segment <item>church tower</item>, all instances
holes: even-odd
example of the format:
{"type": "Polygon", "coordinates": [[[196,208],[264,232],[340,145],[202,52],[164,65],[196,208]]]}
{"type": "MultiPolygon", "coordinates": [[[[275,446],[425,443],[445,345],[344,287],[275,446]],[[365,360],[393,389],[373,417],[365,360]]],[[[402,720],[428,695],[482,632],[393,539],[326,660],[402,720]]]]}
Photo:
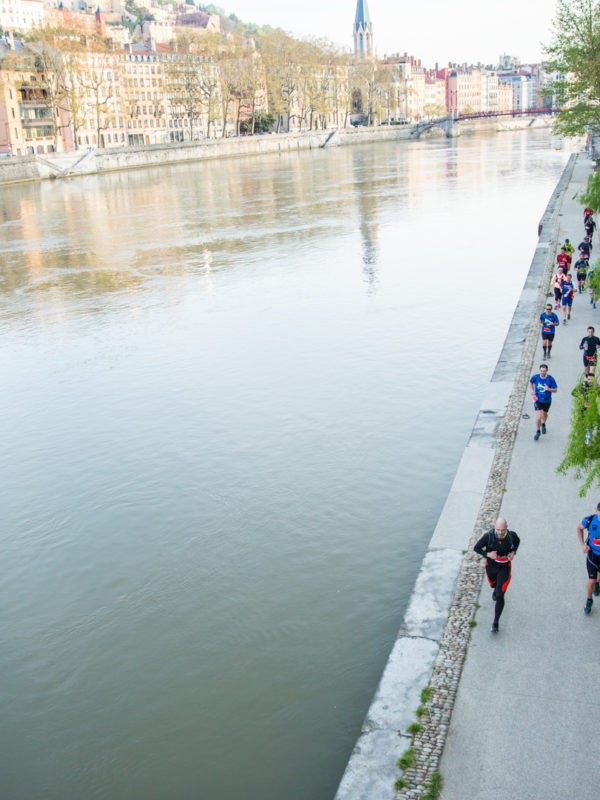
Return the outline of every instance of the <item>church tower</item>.
{"type": "Polygon", "coordinates": [[[374,53],[373,46],[373,28],[367,4],[367,0],[357,0],[355,20],[353,28],[354,48],[354,53],[356,57],[365,57],[372,58],[374,53]]]}

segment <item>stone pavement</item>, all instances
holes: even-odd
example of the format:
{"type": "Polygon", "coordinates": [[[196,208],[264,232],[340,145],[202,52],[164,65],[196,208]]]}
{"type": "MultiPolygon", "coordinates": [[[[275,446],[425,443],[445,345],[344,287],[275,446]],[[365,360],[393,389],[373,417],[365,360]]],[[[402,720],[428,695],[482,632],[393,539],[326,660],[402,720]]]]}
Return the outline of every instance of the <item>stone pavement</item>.
{"type": "MultiPolygon", "coordinates": [[[[559,384],[548,418],[548,433],[534,442],[535,415],[531,398],[527,395],[514,446],[501,513],[521,538],[521,546],[513,564],[513,574],[497,636],[489,632],[494,613],[490,590],[485,580],[472,636],[458,690],[440,768],[444,783],[440,798],[444,800],[594,800],[600,795],[597,732],[600,707],[600,597],[589,617],[584,615],[586,573],[584,559],[576,534],[577,524],[584,515],[593,512],[600,497],[600,488],[582,499],[578,496],[579,481],[555,473],[567,440],[572,400],[571,391],[582,371],[582,355],[577,346],[591,324],[600,336],[600,308],[593,310],[586,295],[576,295],[570,322],[557,330],[548,370],[559,384]]],[[[564,194],[559,221],[558,240],[568,237],[576,247],[584,235],[582,207],[572,196],[583,188],[593,165],[582,154],[576,163],[569,187],[564,194]]],[[[535,373],[543,360],[539,338],[530,375],[535,373]]],[[[600,244],[595,236],[592,263],[600,254],[600,244]]]]}

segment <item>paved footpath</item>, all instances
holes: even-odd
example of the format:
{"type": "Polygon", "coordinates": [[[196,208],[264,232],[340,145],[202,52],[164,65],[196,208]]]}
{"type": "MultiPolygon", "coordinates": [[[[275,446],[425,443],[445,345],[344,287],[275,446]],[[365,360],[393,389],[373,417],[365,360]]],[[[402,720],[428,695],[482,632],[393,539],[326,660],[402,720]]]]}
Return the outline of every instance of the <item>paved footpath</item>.
{"type": "MultiPolygon", "coordinates": [[[[548,369],[559,385],[548,416],[547,433],[534,442],[535,413],[528,393],[517,434],[501,513],[521,538],[498,635],[489,632],[494,613],[490,590],[485,580],[476,619],[440,767],[444,782],[441,800],[595,800],[600,797],[599,739],[600,711],[600,597],[589,616],[584,615],[586,575],[584,557],[576,535],[577,524],[584,515],[593,512],[600,497],[600,488],[589,491],[586,500],[578,496],[579,481],[555,474],[567,439],[572,403],[571,391],[582,371],[582,355],[578,347],[588,325],[593,325],[600,336],[600,308],[593,310],[587,295],[576,295],[570,322],[557,330],[548,369]]],[[[567,236],[576,247],[584,236],[582,205],[571,197],[585,186],[592,164],[581,154],[565,193],[560,218],[560,242],[567,236]]],[[[540,338],[531,375],[543,360],[540,338]]],[[[600,245],[595,235],[591,262],[600,256],[600,245]]]]}

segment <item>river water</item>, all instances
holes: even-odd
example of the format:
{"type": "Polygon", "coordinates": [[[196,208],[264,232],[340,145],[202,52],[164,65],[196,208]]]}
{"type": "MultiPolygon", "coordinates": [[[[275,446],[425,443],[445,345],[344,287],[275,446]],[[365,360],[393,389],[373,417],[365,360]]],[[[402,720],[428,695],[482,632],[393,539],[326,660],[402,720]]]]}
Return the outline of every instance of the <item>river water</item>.
{"type": "Polygon", "coordinates": [[[377,144],[176,166],[1,188],[0,193],[0,326],[2,479],[1,670],[0,795],[8,800],[117,799],[328,800],[333,796],[399,627],[419,567],[508,328],[536,244],[537,224],[569,154],[546,132],[518,132],[459,139],[377,144]]]}

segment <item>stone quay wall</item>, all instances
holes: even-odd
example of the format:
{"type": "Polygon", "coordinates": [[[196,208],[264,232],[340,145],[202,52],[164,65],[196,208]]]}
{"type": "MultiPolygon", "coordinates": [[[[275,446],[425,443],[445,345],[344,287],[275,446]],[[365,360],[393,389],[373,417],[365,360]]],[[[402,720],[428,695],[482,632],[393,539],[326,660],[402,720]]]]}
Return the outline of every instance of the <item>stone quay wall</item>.
{"type": "MultiPolygon", "coordinates": [[[[20,182],[71,177],[78,175],[165,165],[191,161],[289,152],[378,141],[399,141],[408,142],[416,139],[411,133],[412,126],[396,125],[370,128],[363,127],[321,131],[247,136],[225,139],[107,149],[82,150],[63,153],[0,158],[0,185],[20,182]]],[[[457,135],[464,135],[539,127],[549,127],[552,123],[551,117],[492,118],[464,121],[455,126],[457,135]]],[[[443,132],[436,127],[422,135],[444,136],[443,132]]]]}

